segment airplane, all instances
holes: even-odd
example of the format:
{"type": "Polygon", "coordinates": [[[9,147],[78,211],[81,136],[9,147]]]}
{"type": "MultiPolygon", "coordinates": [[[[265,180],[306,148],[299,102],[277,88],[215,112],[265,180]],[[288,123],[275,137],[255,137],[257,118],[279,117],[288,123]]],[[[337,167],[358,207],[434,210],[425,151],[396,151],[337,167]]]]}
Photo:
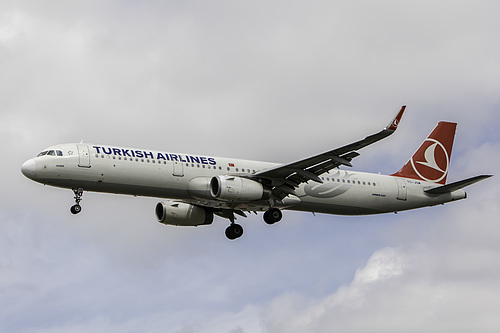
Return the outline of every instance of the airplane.
{"type": "Polygon", "coordinates": [[[85,191],[152,197],[164,199],[155,205],[155,214],[158,222],[168,225],[183,226],[211,225],[215,215],[229,220],[230,224],[225,232],[227,238],[233,240],[243,236],[243,227],[235,222],[236,215],[246,217],[249,212],[262,212],[265,223],[274,224],[282,219],[282,210],[288,210],[341,215],[365,215],[396,212],[441,204],[466,198],[466,193],[462,188],[492,176],[482,175],[446,184],[457,123],[443,121],[439,123],[404,166],[395,174],[385,175],[346,170],[340,167],[352,167],[351,161],[359,155],[358,150],[386,138],[395,132],[407,106],[403,106],[387,126],[380,131],[353,143],[319,154],[293,162],[284,164],[142,149],[127,148],[107,145],[82,143],[59,144],[45,149],[35,157],[27,160],[20,169],[26,177],[42,184],[73,190],[75,203],[70,210],[74,215],[80,213],[82,196],[85,191]]]}

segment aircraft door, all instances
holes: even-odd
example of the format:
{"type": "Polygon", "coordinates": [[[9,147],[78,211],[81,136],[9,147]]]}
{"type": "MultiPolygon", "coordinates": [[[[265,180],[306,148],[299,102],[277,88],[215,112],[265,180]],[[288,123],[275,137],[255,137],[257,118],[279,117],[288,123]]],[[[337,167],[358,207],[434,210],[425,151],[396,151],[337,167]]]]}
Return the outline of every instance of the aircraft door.
{"type": "Polygon", "coordinates": [[[90,154],[89,149],[87,145],[77,145],[79,160],[78,166],[81,167],[90,168],[90,154]]]}
{"type": "Polygon", "coordinates": [[[396,181],[398,190],[397,199],[399,200],[406,201],[407,199],[407,189],[406,180],[402,178],[396,177],[394,177],[395,181],[396,181]]]}
{"type": "Polygon", "coordinates": [[[182,177],[184,176],[183,169],[183,162],[173,161],[173,175],[178,177],[182,177]]]}

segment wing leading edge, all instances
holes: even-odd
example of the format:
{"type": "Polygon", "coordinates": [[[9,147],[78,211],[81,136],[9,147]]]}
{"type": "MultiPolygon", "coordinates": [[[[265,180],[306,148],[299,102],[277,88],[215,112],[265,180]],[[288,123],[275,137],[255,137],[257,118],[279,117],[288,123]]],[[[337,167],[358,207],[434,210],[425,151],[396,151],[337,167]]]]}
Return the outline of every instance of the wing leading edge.
{"type": "Polygon", "coordinates": [[[297,161],[263,170],[255,174],[250,178],[259,179],[268,183],[273,189],[273,195],[279,200],[281,200],[290,194],[294,194],[295,188],[301,184],[311,180],[321,183],[324,183],[319,176],[328,171],[341,165],[352,166],[351,161],[353,158],[359,156],[358,150],[383,139],[389,136],[395,132],[400,122],[406,107],[403,105],[401,109],[387,126],[379,132],[371,135],[363,139],[339,148],[329,151],[297,161]]]}

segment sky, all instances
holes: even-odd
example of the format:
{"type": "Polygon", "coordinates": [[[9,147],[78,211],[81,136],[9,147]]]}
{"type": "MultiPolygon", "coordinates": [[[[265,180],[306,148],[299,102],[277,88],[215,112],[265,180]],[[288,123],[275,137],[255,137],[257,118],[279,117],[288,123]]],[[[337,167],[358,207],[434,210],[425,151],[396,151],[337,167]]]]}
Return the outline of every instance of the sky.
{"type": "Polygon", "coordinates": [[[167,1],[0,1],[0,140],[4,145],[0,176],[0,332],[171,332],[286,333],[303,332],[496,332],[500,326],[500,229],[499,222],[500,120],[499,3],[495,1],[167,1]],[[159,199],[84,193],[81,214],[74,216],[68,211],[73,202],[73,192],[33,183],[20,173],[21,164],[49,145],[67,142],[84,142],[287,163],[346,144],[381,130],[403,105],[409,106],[396,134],[361,151],[353,163],[355,170],[388,174],[399,170],[440,119],[459,123],[448,180],[454,181],[481,174],[498,175],[468,188],[467,200],[436,207],[379,216],[347,217],[285,211],[283,221],[269,227],[260,215],[238,220],[245,229],[244,237],[232,242],[223,236],[228,221],[216,219],[211,227],[185,228],[160,225],[154,218],[154,208],[159,199]]]}

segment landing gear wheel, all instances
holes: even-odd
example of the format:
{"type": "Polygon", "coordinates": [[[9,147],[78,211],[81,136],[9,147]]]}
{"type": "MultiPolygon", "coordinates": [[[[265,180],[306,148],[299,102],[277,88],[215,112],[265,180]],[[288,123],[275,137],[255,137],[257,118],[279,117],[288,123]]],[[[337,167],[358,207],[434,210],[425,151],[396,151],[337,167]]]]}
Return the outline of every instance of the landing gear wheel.
{"type": "Polygon", "coordinates": [[[231,240],[237,239],[243,235],[243,228],[241,225],[233,223],[226,229],[225,233],[227,238],[231,240]]]}
{"type": "Polygon", "coordinates": [[[265,222],[268,224],[273,224],[280,221],[282,218],[282,212],[277,208],[272,208],[265,212],[263,217],[265,222]]]}
{"type": "Polygon", "coordinates": [[[80,205],[78,204],[73,205],[70,209],[71,213],[73,214],[77,214],[82,211],[80,210],[82,209],[80,205]]]}
{"type": "Polygon", "coordinates": [[[73,190],[75,197],[74,196],[75,201],[75,205],[73,205],[70,209],[70,210],[72,214],[76,214],[80,213],[82,209],[79,203],[81,202],[83,193],[83,188],[75,188],[71,190],[73,190]]]}

